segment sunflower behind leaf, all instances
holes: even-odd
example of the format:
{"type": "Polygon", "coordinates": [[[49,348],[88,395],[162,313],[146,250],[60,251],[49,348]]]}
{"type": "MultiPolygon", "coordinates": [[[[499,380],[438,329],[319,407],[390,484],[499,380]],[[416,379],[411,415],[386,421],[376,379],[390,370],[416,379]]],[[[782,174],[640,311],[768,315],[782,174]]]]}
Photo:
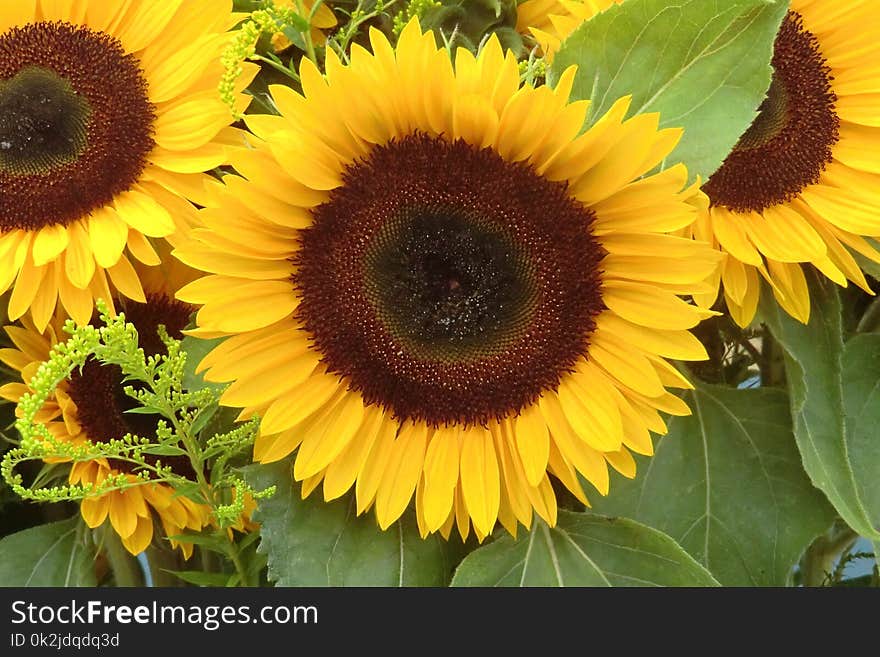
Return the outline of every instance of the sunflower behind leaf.
{"type": "MultiPolygon", "coordinates": [[[[810,315],[810,299],[802,266],[809,263],[834,282],[845,287],[849,280],[868,292],[872,292],[852,253],[880,263],[880,254],[864,237],[880,237],[880,195],[875,191],[880,170],[876,154],[880,138],[880,79],[875,64],[880,53],[880,5],[871,1],[794,0],[776,39],[773,61],[773,80],[756,119],[718,171],[703,186],[711,201],[710,211],[693,226],[697,238],[713,242],[728,255],[719,276],[728,310],[739,325],[747,327],[756,313],[762,279],[768,283],[776,300],[791,315],[806,324],[810,315]]],[[[712,303],[715,295],[707,295],[702,303],[712,303]]]]}

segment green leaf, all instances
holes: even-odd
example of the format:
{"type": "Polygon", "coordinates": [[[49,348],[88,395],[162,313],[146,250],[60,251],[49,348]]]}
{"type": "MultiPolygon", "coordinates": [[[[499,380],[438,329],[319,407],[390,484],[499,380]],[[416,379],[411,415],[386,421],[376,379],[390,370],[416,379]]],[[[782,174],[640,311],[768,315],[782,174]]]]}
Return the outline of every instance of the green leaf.
{"type": "MultiPolygon", "coordinates": [[[[218,410],[218,405],[214,404],[205,408],[200,408],[198,413],[189,430],[193,434],[200,435],[203,429],[207,426],[209,422],[216,414],[218,410]]],[[[209,437],[214,434],[208,434],[209,437]]]]}
{"type": "Polygon", "coordinates": [[[880,440],[878,434],[880,423],[880,334],[875,333],[856,336],[848,341],[844,347],[842,372],[847,454],[851,465],[857,493],[874,528],[880,529],[880,440]]]}
{"type": "Polygon", "coordinates": [[[303,34],[310,30],[308,22],[297,15],[296,18],[301,22],[299,25],[283,27],[282,32],[287,39],[298,49],[304,51],[306,50],[305,40],[303,34]]]}
{"type": "Polygon", "coordinates": [[[452,570],[443,539],[435,536],[422,540],[419,535],[413,514],[408,513],[386,531],[380,531],[372,514],[356,517],[352,501],[344,499],[325,503],[319,490],[303,501],[299,483],[293,481],[290,459],[273,464],[249,466],[243,470],[247,482],[259,491],[275,484],[276,492],[272,498],[259,500],[254,519],[261,523],[261,543],[259,551],[268,555],[269,579],[281,586],[446,586],[452,570]]]}
{"type": "Polygon", "coordinates": [[[470,553],[459,566],[452,581],[453,586],[712,586],[718,584],[712,576],[667,535],[629,519],[608,517],[560,510],[556,527],[551,528],[539,520],[531,530],[515,539],[506,535],[470,553]]]}
{"type": "Polygon", "coordinates": [[[96,587],[93,555],[88,552],[79,531],[82,525],[78,516],[66,520],[42,525],[24,530],[5,537],[0,541],[0,587],[96,587]]]}
{"type": "Polygon", "coordinates": [[[811,318],[806,326],[789,316],[774,302],[772,294],[765,288],[761,296],[760,316],[784,348],[795,436],[805,469],[816,486],[822,490],[841,516],[853,530],[872,540],[880,540],[880,499],[877,474],[880,461],[880,444],[877,440],[876,425],[869,425],[878,416],[870,405],[877,400],[873,388],[880,377],[880,365],[876,358],[876,343],[870,339],[855,339],[846,345],[843,333],[842,306],[837,288],[833,283],[808,270],[807,276],[810,286],[811,318]]]}
{"type": "Polygon", "coordinates": [[[138,406],[124,411],[124,413],[129,414],[157,415],[162,415],[162,412],[158,409],[154,407],[148,406],[138,406]]]}
{"type": "Polygon", "coordinates": [[[192,391],[207,387],[213,387],[221,390],[229,384],[211,383],[205,381],[201,373],[196,374],[195,370],[200,362],[211,350],[222,342],[223,338],[211,339],[203,339],[190,336],[185,336],[181,342],[181,348],[187,354],[187,358],[182,379],[183,386],[187,390],[192,391]]]}
{"type": "Polygon", "coordinates": [[[639,460],[636,479],[614,478],[609,496],[591,500],[595,512],[629,517],[669,534],[725,586],[784,586],[795,564],[812,540],[830,527],[837,514],[804,473],[794,439],[787,395],[783,391],[768,389],[739,390],[723,386],[700,385],[686,397],[693,416],[669,420],[669,433],[658,442],[655,456],[639,460]]]}
{"type": "Polygon", "coordinates": [[[152,455],[163,456],[182,456],[188,454],[185,450],[170,444],[157,444],[143,449],[143,453],[152,455]]]}
{"type": "Polygon", "coordinates": [[[705,180],[717,169],[752,122],[771,82],[770,62],[776,33],[788,8],[788,0],[684,0],[674,3],[664,0],[631,0],[614,6],[582,25],[562,44],[547,75],[553,85],[565,69],[574,64],[579,66],[571,97],[592,100],[588,126],[602,116],[620,96],[633,95],[631,113],[660,112],[660,127],[684,127],[684,136],[667,162],[685,162],[693,179],[698,174],[705,180]]]}

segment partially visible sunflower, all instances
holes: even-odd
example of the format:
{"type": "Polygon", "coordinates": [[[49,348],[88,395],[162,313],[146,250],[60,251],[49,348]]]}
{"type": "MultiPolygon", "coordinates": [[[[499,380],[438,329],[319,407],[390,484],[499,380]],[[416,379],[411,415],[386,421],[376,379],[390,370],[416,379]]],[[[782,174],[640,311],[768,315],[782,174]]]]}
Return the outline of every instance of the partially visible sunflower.
{"type": "Polygon", "coordinates": [[[530,34],[537,42],[546,59],[551,60],[563,41],[585,21],[615,4],[620,4],[624,0],[526,0],[517,6],[517,31],[524,35],[530,34]]]}
{"type": "MultiPolygon", "coordinates": [[[[802,264],[811,264],[835,283],[845,287],[849,280],[868,292],[872,292],[850,250],[880,263],[880,253],[863,238],[880,236],[880,195],[877,191],[880,163],[880,5],[872,0],[794,0],[777,36],[773,59],[773,81],[758,116],[719,170],[705,183],[704,190],[712,201],[709,211],[692,228],[697,238],[711,242],[727,254],[720,276],[728,309],[738,325],[747,326],[756,314],[762,278],[768,283],[778,303],[791,315],[806,324],[810,314],[810,300],[802,264]]],[[[708,306],[716,296],[711,294],[700,300],[708,306]]]]}
{"type": "MultiPolygon", "coordinates": [[[[0,288],[0,294],[11,288],[7,314],[13,320],[30,311],[36,329],[45,330],[59,302],[78,323],[88,322],[96,298],[109,288],[137,301],[145,300],[132,263],[153,263],[149,238],[167,237],[177,229],[177,218],[188,204],[183,198],[202,195],[203,173],[226,161],[229,145],[237,141],[230,110],[216,93],[223,71],[219,58],[235,19],[231,0],[134,0],[123,2],[100,0],[17,0],[0,4],[0,288]]],[[[247,63],[238,90],[252,79],[256,67],[247,63]]],[[[242,94],[239,109],[248,101],[242,94]]]]}
{"type": "MultiPolygon", "coordinates": [[[[172,488],[162,483],[144,484],[132,473],[129,462],[104,458],[72,463],[69,478],[71,484],[101,484],[110,474],[126,474],[133,487],[82,499],[80,512],[89,527],[99,527],[107,518],[129,552],[136,554],[144,550],[154,537],[154,517],[160,520],[166,536],[182,535],[187,530],[198,532],[209,523],[209,508],[174,492],[172,488]]],[[[125,413],[136,404],[123,390],[122,371],[116,366],[87,361],[81,371],[76,371],[58,387],[35,419],[46,425],[57,440],[78,444],[119,439],[129,432],[148,437],[155,432],[156,416],[125,413]]],[[[165,351],[156,327],[163,323],[171,336],[179,339],[194,308],[174,298],[174,290],[193,278],[193,271],[169,257],[166,246],[163,266],[151,268],[135,265],[147,291],[145,304],[118,298],[117,303],[138,330],[139,344],[148,356],[165,351]]],[[[25,393],[32,392],[27,385],[54,345],[67,339],[61,328],[67,316],[58,311],[44,330],[39,330],[28,316],[22,319],[23,326],[7,326],[6,331],[15,346],[11,349],[0,349],[0,361],[21,372],[22,383],[10,383],[0,387],[0,397],[17,403],[25,393]]],[[[163,464],[186,476],[194,476],[187,457],[162,457],[163,464]]],[[[171,540],[172,546],[180,548],[187,559],[192,554],[192,543],[171,540]]]]}
{"type": "MultiPolygon", "coordinates": [[[[336,26],[337,21],[332,9],[322,2],[311,17],[311,13],[316,3],[315,0],[302,0],[303,8],[309,15],[304,18],[310,19],[310,36],[315,44],[323,44],[326,40],[325,31],[336,26]]],[[[272,35],[271,42],[274,52],[279,53],[288,48],[293,44],[281,31],[272,35]]],[[[296,0],[275,0],[274,5],[279,8],[292,9],[296,8],[296,0]]]]}
{"type": "Polygon", "coordinates": [[[698,242],[665,234],[691,225],[701,193],[685,187],[688,172],[680,165],[643,179],[677,144],[680,130],[659,130],[656,113],[624,120],[630,100],[623,97],[587,133],[581,133],[588,102],[567,102],[575,69],[564,72],[556,89],[520,87],[517,60],[492,37],[477,58],[459,49],[453,66],[446,52],[413,21],[401,33],[396,52],[377,30],[370,31],[373,54],[355,44],[347,66],[328,51],[326,79],[308,59],[300,67],[304,95],[280,85],[270,89],[281,116],[248,115],[245,120],[258,138],[254,150],[238,152],[232,164],[244,177],[228,176],[202,214],[204,226],[174,252],[185,263],[212,273],[180,290],[177,298],[199,304],[197,335],[228,337],[199,364],[210,381],[232,381],[221,402],[262,418],[253,457],[266,463],[296,452],[293,474],[306,496],[320,484],[328,501],[355,487],[359,514],[373,506],[382,529],[398,519],[414,495],[421,533],[458,531],[485,537],[499,520],[511,533],[532,523],[533,512],[554,524],[557,511],[552,476],[586,504],[581,475],[603,495],[609,487],[608,464],[629,477],[636,468],[630,452],[652,454],[651,432],[666,432],[660,413],[688,414],[687,405],[665,389],[690,385],[664,358],[703,359],[706,351],[688,330],[708,314],[677,297],[706,290],[701,282],[716,268],[721,255],[698,242]]]}

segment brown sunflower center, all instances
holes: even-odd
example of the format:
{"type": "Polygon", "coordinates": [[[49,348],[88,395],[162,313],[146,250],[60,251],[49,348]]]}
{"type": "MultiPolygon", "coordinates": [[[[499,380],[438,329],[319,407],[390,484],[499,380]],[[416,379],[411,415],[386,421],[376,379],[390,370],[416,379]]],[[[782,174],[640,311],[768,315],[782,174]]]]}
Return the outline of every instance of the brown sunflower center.
{"type": "Polygon", "coordinates": [[[593,213],[568,195],[564,184],[544,180],[525,163],[509,164],[492,150],[416,134],[374,149],[368,158],[347,168],[342,186],[332,192],[329,201],[315,209],[313,226],[303,231],[294,280],[302,293],[299,315],[330,371],[339,375],[369,403],[381,404],[398,418],[420,420],[433,424],[480,423],[514,414],[544,393],[557,387],[561,376],[586,354],[596,315],[604,308],[600,291],[600,264],[604,251],[591,233],[593,213]]]}
{"type": "Polygon", "coordinates": [[[90,111],[88,102],[74,91],[68,82],[49,70],[37,67],[27,67],[10,80],[0,82],[0,171],[12,174],[34,174],[47,171],[75,160],[86,147],[86,126],[90,111]]]}
{"type": "Polygon", "coordinates": [[[765,99],[758,109],[758,115],[752,124],[739,140],[735,147],[741,151],[746,151],[763,147],[768,144],[781,133],[788,123],[788,101],[784,86],[774,73],[765,99]]]}
{"type": "Polygon", "coordinates": [[[109,203],[118,194],[127,190],[139,179],[155,143],[152,138],[155,113],[147,95],[147,85],[137,57],[125,53],[120,42],[112,36],[82,26],[59,22],[36,22],[0,33],[0,190],[0,232],[16,229],[35,230],[54,224],[66,225],[109,203]]]}
{"type": "Polygon", "coordinates": [[[420,208],[388,221],[374,239],[364,261],[365,291],[385,329],[412,353],[423,359],[452,361],[500,350],[523,329],[535,307],[537,294],[533,268],[526,252],[501,230],[480,220],[456,215],[451,212],[420,208]]]}
{"type": "MultiPolygon", "coordinates": [[[[144,383],[125,381],[120,366],[88,360],[82,368],[73,372],[68,383],[68,394],[76,406],[77,420],[88,439],[94,442],[107,442],[121,439],[128,433],[148,438],[154,437],[161,416],[153,414],[131,413],[138,405],[137,401],[125,392],[125,387],[130,385],[136,390],[143,389],[144,383]]],[[[145,304],[128,301],[124,310],[126,317],[138,330],[138,342],[147,357],[166,352],[157,329],[162,324],[171,338],[181,339],[193,307],[162,295],[149,295],[145,304]]],[[[179,474],[190,477],[193,473],[188,458],[183,456],[171,456],[155,457],[148,454],[144,459],[153,465],[158,460],[179,474]]],[[[132,463],[111,458],[111,465],[122,473],[131,471],[132,463]]]]}
{"type": "Polygon", "coordinates": [[[776,38],[773,60],[773,82],[754,122],[719,169],[710,177],[704,188],[714,205],[721,205],[740,212],[759,211],[791,200],[807,186],[818,182],[820,175],[832,158],[831,150],[839,138],[839,120],[834,107],[836,99],[831,86],[830,68],[821,53],[816,37],[804,28],[801,16],[797,12],[789,11],[776,38]]]}

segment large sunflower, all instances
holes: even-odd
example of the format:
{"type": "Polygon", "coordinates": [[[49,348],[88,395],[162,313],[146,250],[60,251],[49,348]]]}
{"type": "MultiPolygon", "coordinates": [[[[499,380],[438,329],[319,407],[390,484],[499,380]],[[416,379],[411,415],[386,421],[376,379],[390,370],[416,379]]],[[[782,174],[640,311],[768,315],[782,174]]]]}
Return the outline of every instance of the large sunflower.
{"type": "Polygon", "coordinates": [[[870,292],[864,276],[849,249],[880,263],[880,255],[862,236],[880,236],[880,198],[876,191],[880,162],[877,154],[880,141],[880,75],[876,63],[880,54],[880,4],[871,0],[794,0],[776,39],[773,61],[773,81],[757,118],[722,166],[703,186],[711,201],[710,211],[693,226],[696,237],[713,242],[728,255],[721,271],[725,300],[734,320],[743,327],[752,321],[757,307],[762,278],[768,282],[778,303],[793,317],[807,323],[810,311],[809,295],[801,263],[810,263],[838,285],[846,286],[848,280],[870,292]]]}
{"type": "Polygon", "coordinates": [[[174,250],[185,263],[213,273],[182,288],[177,297],[200,305],[197,334],[228,337],[199,364],[210,381],[232,381],[221,402],[262,418],[254,459],[274,462],[297,450],[293,473],[307,495],[320,484],[328,501],[355,487],[358,513],[374,506],[381,528],[395,522],[414,495],[421,532],[474,529],[481,538],[499,521],[512,532],[531,523],[533,511],[552,524],[557,512],[551,474],[586,504],[578,472],[604,495],[609,487],[607,464],[632,477],[635,465],[630,452],[652,454],[650,431],[665,432],[659,411],[687,415],[687,406],[664,388],[689,385],[665,359],[704,359],[702,345],[689,332],[707,313],[675,296],[698,291],[721,257],[704,244],[664,234],[692,223],[694,190],[683,190],[687,174],[682,165],[643,179],[677,143],[680,130],[657,130],[658,115],[642,115],[623,121],[630,99],[621,99],[592,129],[580,135],[588,102],[567,103],[575,69],[566,72],[555,89],[520,87],[516,59],[491,38],[477,58],[460,49],[454,63],[414,21],[401,34],[396,53],[379,31],[371,31],[372,54],[356,45],[346,66],[328,52],[326,79],[308,60],[301,65],[303,95],[280,85],[271,90],[282,116],[247,116],[248,125],[262,141],[232,162],[243,177],[229,176],[190,244],[174,250]]]}
{"type": "MultiPolygon", "coordinates": [[[[124,545],[133,555],[143,551],[154,537],[154,516],[161,521],[166,536],[182,535],[187,530],[200,531],[209,523],[209,508],[174,492],[168,485],[159,483],[145,484],[133,473],[131,463],[103,458],[72,463],[69,477],[70,484],[100,484],[110,475],[125,474],[133,486],[82,499],[81,514],[89,527],[98,527],[108,519],[124,545]]],[[[135,402],[124,393],[122,373],[118,367],[87,360],[83,368],[62,382],[35,418],[46,425],[56,440],[79,444],[120,439],[129,432],[148,437],[155,432],[156,416],[125,413],[135,402]]],[[[145,304],[119,297],[117,303],[138,330],[139,344],[148,356],[165,351],[156,327],[163,324],[172,337],[180,338],[194,308],[175,299],[174,289],[193,278],[192,270],[173,260],[165,248],[162,266],[150,268],[135,264],[146,291],[145,304]]],[[[17,403],[30,389],[27,385],[54,345],[67,339],[61,328],[68,317],[58,310],[44,330],[38,329],[29,316],[22,319],[22,326],[6,326],[6,332],[16,348],[0,349],[0,361],[20,372],[22,381],[0,386],[0,397],[17,403]]],[[[162,457],[162,464],[185,476],[194,476],[187,457],[162,457]]],[[[192,543],[171,540],[172,546],[179,547],[187,558],[192,554],[192,543]]]]}
{"type": "MultiPolygon", "coordinates": [[[[201,196],[204,172],[224,162],[237,133],[229,128],[233,113],[218,99],[217,88],[223,71],[219,59],[234,20],[230,0],[134,0],[120,3],[103,0],[17,0],[0,4],[0,290],[0,294],[12,288],[8,304],[9,317],[14,320],[30,310],[37,329],[45,329],[59,300],[68,314],[80,323],[90,320],[94,300],[110,287],[137,301],[145,300],[131,263],[155,264],[149,239],[172,235],[187,196],[201,196]]],[[[247,84],[255,69],[251,64],[238,85],[247,84]]]]}

